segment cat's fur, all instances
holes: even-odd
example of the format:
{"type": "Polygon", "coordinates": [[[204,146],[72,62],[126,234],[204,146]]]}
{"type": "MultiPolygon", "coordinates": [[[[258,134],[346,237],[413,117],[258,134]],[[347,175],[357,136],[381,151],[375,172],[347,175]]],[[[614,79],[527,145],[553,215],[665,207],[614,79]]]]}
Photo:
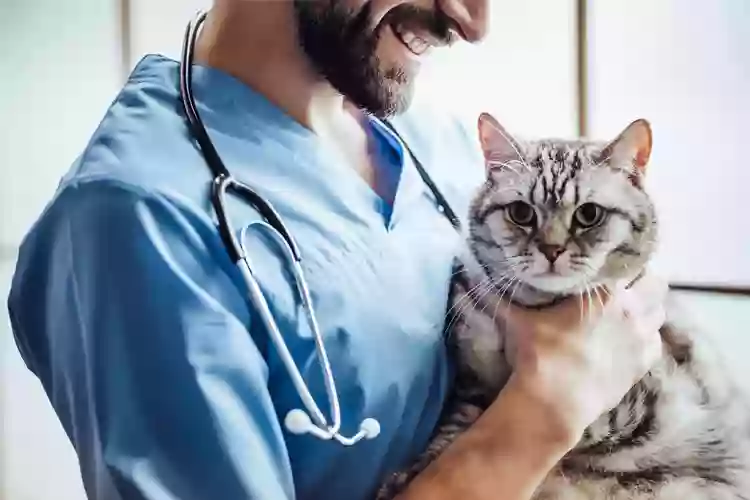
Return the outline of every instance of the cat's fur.
{"type": "MultiPolygon", "coordinates": [[[[584,300],[599,300],[590,287],[637,278],[654,251],[658,226],[653,204],[642,184],[651,150],[651,130],[647,121],[635,121],[611,143],[553,140],[521,142],[512,138],[490,115],[481,116],[479,130],[488,168],[487,181],[472,204],[467,256],[458,267],[452,291],[447,337],[459,371],[456,384],[429,448],[407,469],[390,476],[379,492],[378,499],[392,498],[477,419],[498,394],[510,375],[502,333],[494,320],[499,295],[525,306],[542,307],[573,294],[584,300]],[[587,229],[573,225],[575,210],[588,201],[604,206],[607,215],[599,225],[587,229]],[[508,203],[521,199],[535,208],[535,223],[526,228],[510,220],[508,203]],[[552,265],[540,250],[553,248],[564,251],[552,265]]],[[[706,337],[680,321],[680,315],[669,305],[667,322],[661,331],[665,352],[659,363],[627,393],[619,405],[588,426],[580,442],[562,460],[538,489],[533,500],[750,500],[750,428],[745,397],[724,373],[724,364],[706,337]]]]}

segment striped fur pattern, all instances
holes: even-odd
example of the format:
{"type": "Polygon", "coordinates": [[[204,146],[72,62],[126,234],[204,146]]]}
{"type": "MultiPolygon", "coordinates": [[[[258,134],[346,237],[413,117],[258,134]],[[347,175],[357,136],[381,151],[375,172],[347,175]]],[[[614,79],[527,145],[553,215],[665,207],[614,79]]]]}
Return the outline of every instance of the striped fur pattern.
{"type": "MultiPolygon", "coordinates": [[[[645,121],[635,122],[611,143],[553,140],[518,142],[490,117],[479,126],[488,166],[487,182],[477,195],[471,211],[466,255],[456,269],[447,324],[447,343],[457,363],[457,380],[431,444],[413,464],[389,477],[377,495],[378,500],[394,498],[482,414],[505,384],[510,374],[502,336],[494,319],[500,296],[527,307],[544,307],[564,297],[578,296],[583,300],[598,300],[591,287],[633,279],[642,271],[654,250],[658,226],[653,205],[642,184],[650,147],[650,129],[645,121]],[[606,210],[603,219],[592,225],[593,211],[576,223],[578,210],[584,203],[596,203],[606,210]],[[520,200],[534,208],[534,224],[525,224],[528,213],[508,214],[510,204],[520,200]],[[552,259],[547,258],[545,245],[559,245],[552,259]]],[[[722,370],[725,365],[706,336],[693,330],[675,304],[668,305],[668,320],[661,333],[665,349],[661,361],[625,395],[620,404],[589,425],[580,441],[549,474],[532,500],[750,500],[750,422],[746,396],[722,370]]]]}

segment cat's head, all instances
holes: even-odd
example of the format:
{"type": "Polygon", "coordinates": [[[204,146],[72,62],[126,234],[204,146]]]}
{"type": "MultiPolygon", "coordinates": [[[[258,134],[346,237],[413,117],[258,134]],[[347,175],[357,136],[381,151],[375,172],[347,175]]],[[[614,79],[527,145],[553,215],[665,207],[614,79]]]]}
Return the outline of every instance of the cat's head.
{"type": "Polygon", "coordinates": [[[487,182],[472,205],[469,242],[473,255],[500,288],[512,288],[511,280],[552,295],[573,295],[593,286],[636,277],[654,251],[657,231],[654,205],[642,184],[653,145],[650,124],[643,119],[633,122],[611,142],[575,141],[552,139],[525,141],[515,139],[490,115],[482,114],[479,119],[479,135],[487,167],[487,182]]]}

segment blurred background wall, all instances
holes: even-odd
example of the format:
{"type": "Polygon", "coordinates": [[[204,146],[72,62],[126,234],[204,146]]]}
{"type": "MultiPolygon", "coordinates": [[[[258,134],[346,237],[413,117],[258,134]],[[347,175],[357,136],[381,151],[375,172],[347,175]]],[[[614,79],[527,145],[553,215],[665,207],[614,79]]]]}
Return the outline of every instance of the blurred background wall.
{"type": "MultiPolygon", "coordinates": [[[[654,125],[655,143],[649,183],[659,205],[665,232],[656,267],[674,281],[692,287],[750,289],[750,225],[744,200],[750,179],[745,135],[750,117],[750,2],[739,0],[492,0],[492,34],[480,47],[460,47],[437,54],[420,81],[419,98],[451,108],[472,122],[481,110],[491,111],[515,134],[533,136],[544,135],[571,136],[580,133],[610,139],[635,118],[647,117],[654,125]]],[[[0,398],[0,498],[6,500],[84,500],[75,456],[38,383],[21,362],[10,333],[4,304],[19,242],[51,196],[60,177],[83,148],[132,66],[146,53],[157,52],[177,58],[185,21],[210,0],[0,0],[0,114],[4,122],[0,142],[0,308],[0,398]]],[[[733,365],[749,380],[744,358],[749,352],[750,298],[708,291],[681,294],[698,321],[721,340],[733,365]]]]}

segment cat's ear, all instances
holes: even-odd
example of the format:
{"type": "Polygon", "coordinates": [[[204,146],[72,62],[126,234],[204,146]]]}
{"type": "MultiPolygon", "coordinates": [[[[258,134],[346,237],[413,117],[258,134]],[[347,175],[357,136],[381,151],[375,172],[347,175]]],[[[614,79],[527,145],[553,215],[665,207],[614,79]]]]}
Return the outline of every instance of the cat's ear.
{"type": "Polygon", "coordinates": [[[632,165],[633,169],[631,179],[635,184],[640,186],[650,158],[652,149],[652,132],[651,127],[648,121],[644,119],[638,119],[630,124],[617,138],[606,146],[602,152],[600,161],[606,161],[612,165],[625,164],[632,165]]]}
{"type": "Polygon", "coordinates": [[[478,133],[488,172],[496,168],[503,168],[508,163],[514,161],[522,161],[520,154],[520,148],[518,143],[493,116],[488,113],[481,113],[478,119],[478,133]]]}

